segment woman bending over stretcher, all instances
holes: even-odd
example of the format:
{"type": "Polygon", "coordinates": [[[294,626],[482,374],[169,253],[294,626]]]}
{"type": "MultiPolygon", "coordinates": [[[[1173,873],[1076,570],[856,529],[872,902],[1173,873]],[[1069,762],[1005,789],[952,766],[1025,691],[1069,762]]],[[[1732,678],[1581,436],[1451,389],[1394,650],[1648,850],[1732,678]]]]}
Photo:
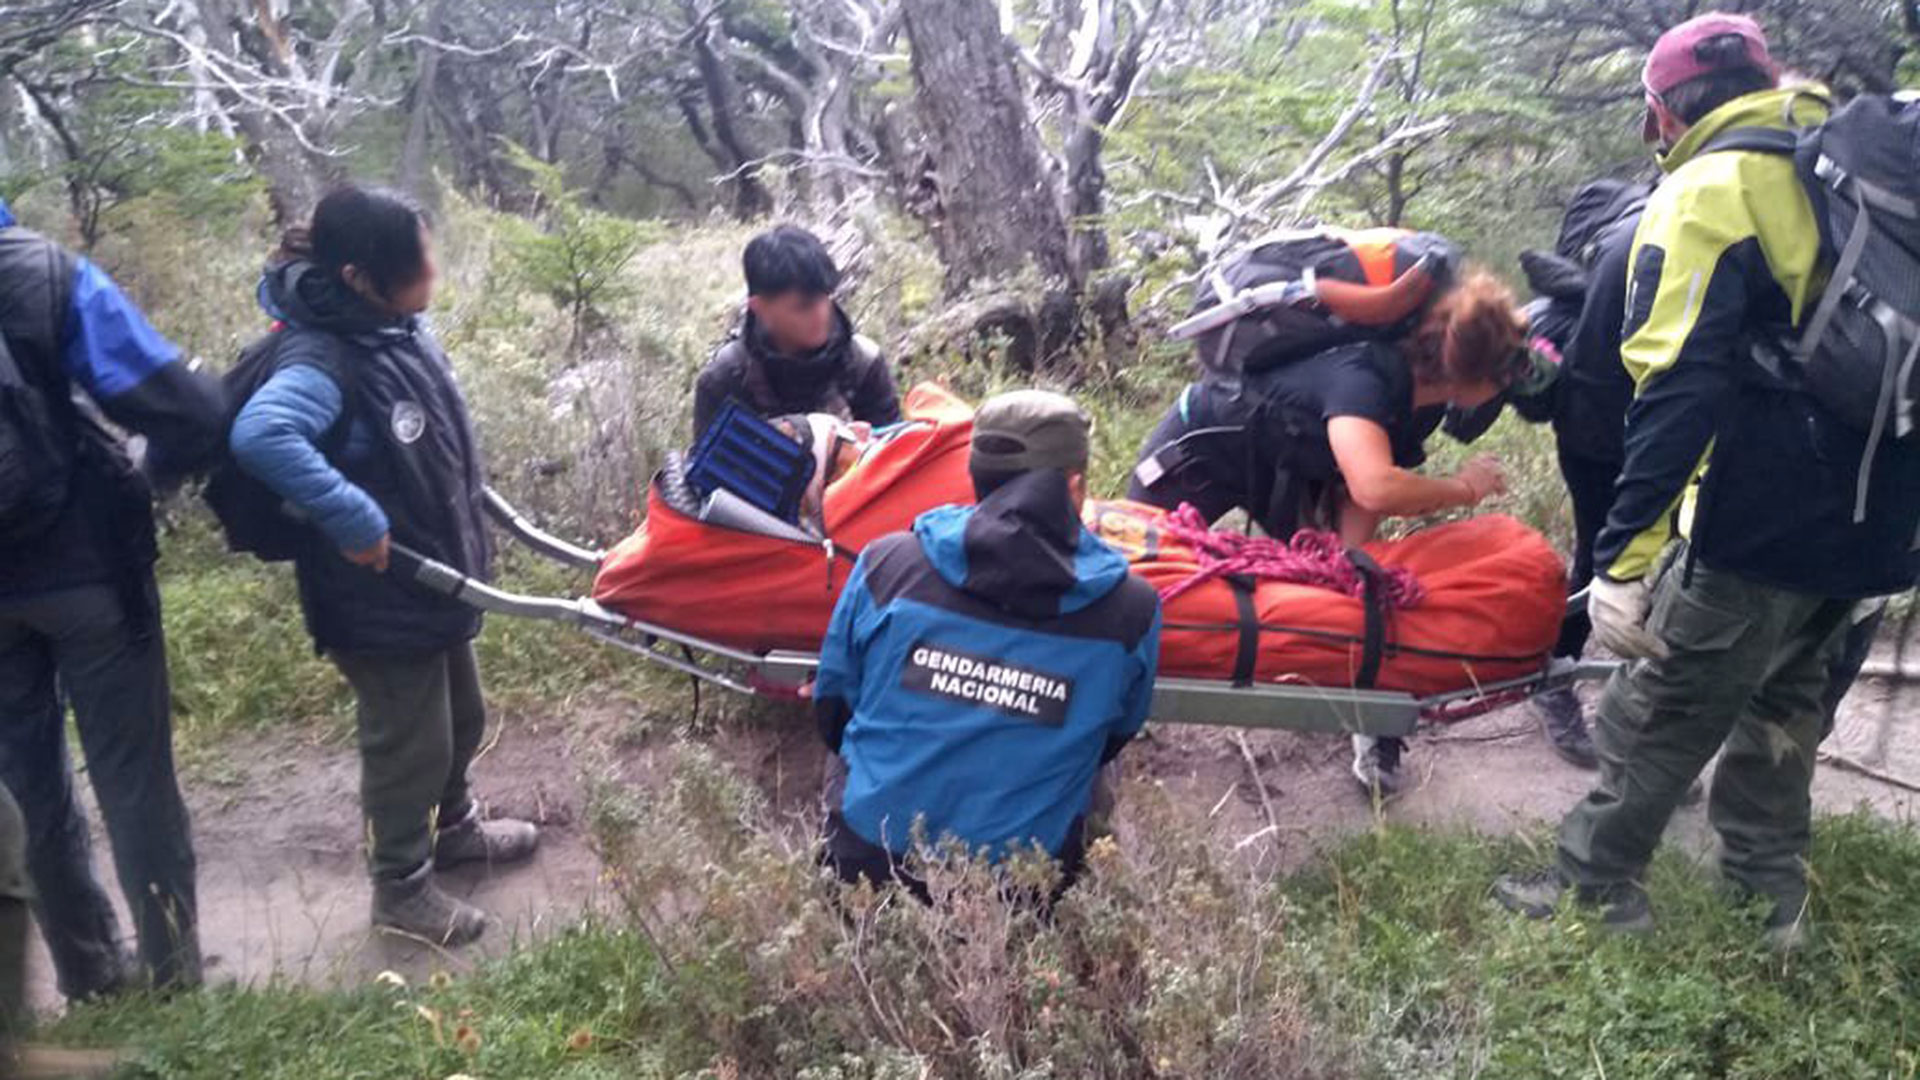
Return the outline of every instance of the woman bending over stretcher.
{"type": "MultiPolygon", "coordinates": [[[[1475,456],[1448,478],[1413,472],[1425,459],[1424,443],[1452,407],[1469,411],[1492,400],[1529,367],[1525,320],[1509,290],[1489,274],[1476,270],[1435,299],[1403,338],[1339,346],[1244,378],[1237,387],[1205,380],[1188,386],[1141,450],[1128,498],[1170,509],[1190,502],[1211,523],[1235,508],[1244,510],[1270,535],[1283,540],[1301,528],[1335,529],[1349,546],[1372,539],[1381,519],[1474,505],[1505,490],[1504,470],[1492,455],[1475,456]]],[[[1367,791],[1391,794],[1399,785],[1402,740],[1354,736],[1353,773],[1367,791]]]]}
{"type": "Polygon", "coordinates": [[[1142,448],[1128,498],[1170,509],[1190,502],[1211,522],[1236,508],[1246,511],[1269,535],[1284,539],[1300,528],[1336,529],[1350,545],[1371,539],[1381,519],[1473,505],[1506,489],[1502,467],[1492,455],[1475,456],[1448,478],[1413,472],[1425,459],[1424,443],[1452,406],[1468,411],[1497,397],[1526,367],[1525,320],[1508,289],[1486,272],[1473,272],[1433,301],[1404,338],[1340,346],[1245,377],[1238,387],[1205,380],[1188,386],[1142,448]]]}

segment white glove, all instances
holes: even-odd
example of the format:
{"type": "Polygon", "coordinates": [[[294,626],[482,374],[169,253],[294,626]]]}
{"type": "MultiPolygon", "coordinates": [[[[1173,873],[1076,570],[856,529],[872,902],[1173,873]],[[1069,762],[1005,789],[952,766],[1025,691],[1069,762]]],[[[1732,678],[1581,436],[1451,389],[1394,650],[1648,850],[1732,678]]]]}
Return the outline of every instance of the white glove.
{"type": "Polygon", "coordinates": [[[1610,651],[1625,659],[1664,659],[1669,655],[1666,645],[1645,626],[1651,605],[1651,586],[1643,579],[1621,582],[1596,574],[1588,587],[1588,612],[1592,625],[1594,639],[1610,651]]]}

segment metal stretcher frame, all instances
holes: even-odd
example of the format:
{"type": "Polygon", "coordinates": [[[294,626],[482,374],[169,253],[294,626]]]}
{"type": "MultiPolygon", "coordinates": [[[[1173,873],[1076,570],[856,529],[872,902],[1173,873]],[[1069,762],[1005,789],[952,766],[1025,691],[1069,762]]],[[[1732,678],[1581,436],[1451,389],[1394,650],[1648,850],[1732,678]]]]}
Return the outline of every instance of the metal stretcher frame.
{"type": "MultiPolygon", "coordinates": [[[[1611,661],[1581,661],[1553,658],[1534,675],[1426,697],[1401,692],[1285,683],[1236,684],[1227,680],[1163,677],[1156,682],[1151,715],[1158,722],[1399,737],[1412,733],[1423,719],[1460,719],[1546,691],[1610,675],[1619,664],[1611,661]]],[[[492,614],[570,624],[590,636],[656,664],[728,690],[765,698],[797,700],[819,664],[816,653],[782,650],[755,652],[704,639],[609,610],[591,599],[525,595],[478,582],[448,566],[401,545],[394,545],[393,571],[427,589],[492,614]]],[[[590,571],[598,568],[603,554],[546,533],[490,489],[485,507],[498,525],[529,549],[566,566],[590,571]]],[[[1570,598],[1570,610],[1585,597],[1570,598]]]]}

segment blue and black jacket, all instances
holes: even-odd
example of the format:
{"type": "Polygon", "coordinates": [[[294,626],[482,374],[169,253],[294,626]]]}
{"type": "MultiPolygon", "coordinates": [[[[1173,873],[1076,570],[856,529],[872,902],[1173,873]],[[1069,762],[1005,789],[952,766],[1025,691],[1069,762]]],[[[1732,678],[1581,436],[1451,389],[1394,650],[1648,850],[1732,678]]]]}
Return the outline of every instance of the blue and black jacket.
{"type": "Polygon", "coordinates": [[[99,267],[17,224],[4,201],[0,201],[0,331],[26,378],[35,380],[44,399],[61,407],[59,421],[71,427],[77,455],[68,506],[48,531],[0,552],[0,598],[91,584],[142,581],[155,555],[153,522],[145,479],[134,470],[119,440],[74,400],[76,391],[118,426],[147,436],[149,470],[185,473],[205,462],[220,448],[226,409],[218,381],[192,371],[175,346],[163,337],[99,267]]]}
{"type": "Polygon", "coordinates": [[[1034,845],[1060,856],[1087,810],[1096,773],[1141,729],[1147,716],[1157,667],[1160,616],[1157,595],[1143,580],[1129,576],[1125,560],[1082,527],[1061,472],[1050,470],[1018,474],[971,507],[946,506],[921,515],[912,531],[879,539],[864,552],[837,605],[823,649],[814,697],[824,739],[845,761],[848,782],[829,828],[898,857],[911,848],[917,823],[930,843],[950,836],[994,858],[1034,845]]]}

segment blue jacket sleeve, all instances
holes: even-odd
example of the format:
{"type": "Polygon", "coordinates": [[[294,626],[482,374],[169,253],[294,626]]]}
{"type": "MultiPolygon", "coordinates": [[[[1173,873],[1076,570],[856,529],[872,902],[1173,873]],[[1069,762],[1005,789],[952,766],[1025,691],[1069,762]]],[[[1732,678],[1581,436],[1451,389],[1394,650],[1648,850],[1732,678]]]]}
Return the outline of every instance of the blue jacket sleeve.
{"type": "Polygon", "coordinates": [[[343,392],[332,378],[311,365],[295,364],[275,373],[238,413],[230,435],[230,449],[238,465],[308,516],[332,543],[344,550],[357,551],[370,547],[389,531],[388,516],[365,491],[352,483],[329,462],[316,444],[340,417],[344,404],[343,392]]]}
{"type": "Polygon", "coordinates": [[[219,381],[193,370],[181,360],[180,351],[157,331],[105,273],[86,259],[77,259],[71,290],[61,356],[64,371],[118,424],[148,437],[153,458],[185,473],[205,463],[220,446],[227,406],[219,381]]]}
{"type": "Polygon", "coordinates": [[[837,602],[823,644],[813,687],[816,719],[823,741],[836,753],[858,697],[866,642],[866,628],[873,603],[866,584],[867,558],[862,556],[837,602]]]}

